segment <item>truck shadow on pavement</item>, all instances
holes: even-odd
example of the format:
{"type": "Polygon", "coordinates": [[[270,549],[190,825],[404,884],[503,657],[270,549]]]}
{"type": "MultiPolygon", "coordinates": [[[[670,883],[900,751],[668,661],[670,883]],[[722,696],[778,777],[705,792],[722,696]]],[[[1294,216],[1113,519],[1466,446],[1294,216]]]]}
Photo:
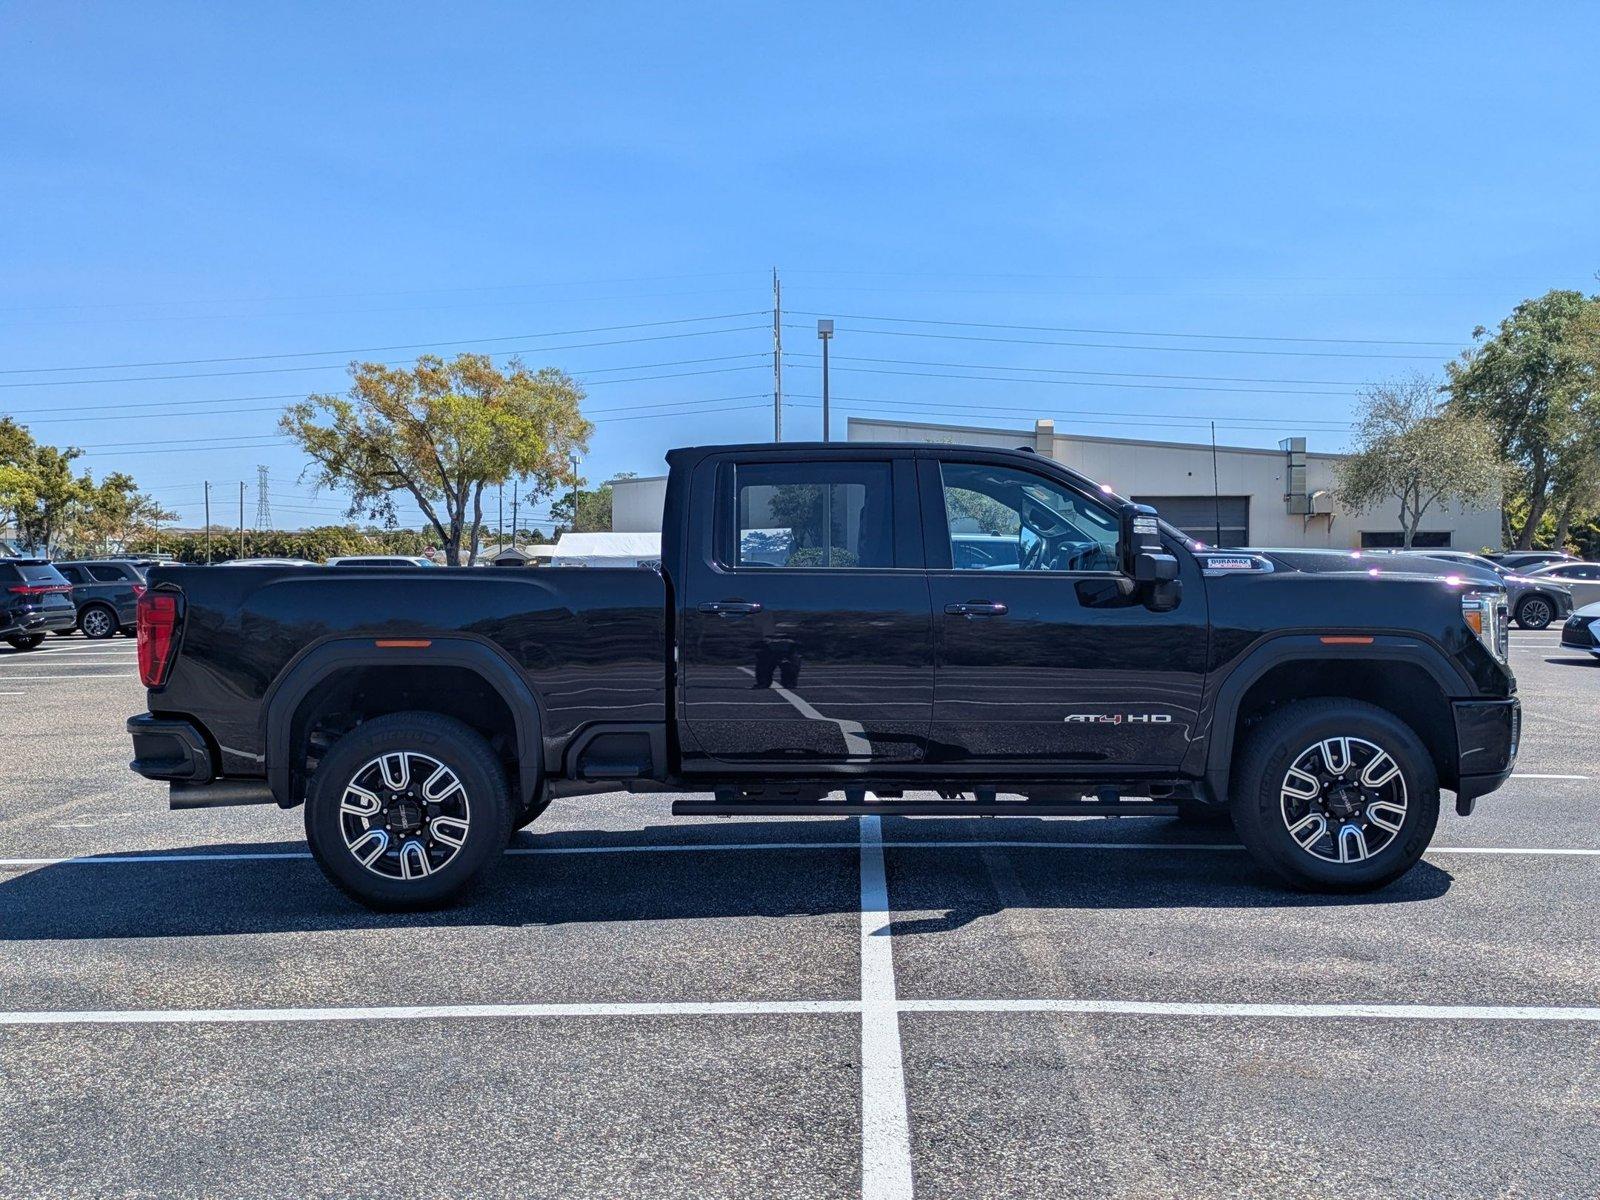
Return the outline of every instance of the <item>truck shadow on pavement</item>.
{"type": "MultiPolygon", "coordinates": [[[[796,821],[518,835],[512,853],[480,888],[455,908],[423,913],[372,913],[341,895],[309,859],[137,861],[148,855],[304,854],[303,842],[195,846],[98,857],[130,861],[52,864],[0,878],[0,942],[239,935],[393,928],[550,926],[724,918],[775,918],[855,914],[861,905],[854,822],[796,821]]],[[[1450,888],[1452,876],[1426,860],[1380,891],[1357,895],[1315,895],[1290,891],[1265,877],[1240,850],[1179,848],[1226,843],[1226,836],[1197,837],[1169,822],[1141,821],[1136,840],[1152,849],[1094,848],[1113,839],[1019,817],[990,837],[1004,845],[980,846],[970,822],[886,823],[888,888],[895,907],[894,935],[915,936],[953,930],[1012,907],[1067,910],[1234,909],[1346,909],[1436,900],[1450,888]],[[1073,842],[1071,848],[1015,845],[1028,840],[1073,842]]],[[[1133,833],[1125,820],[1115,834],[1133,833]]]]}

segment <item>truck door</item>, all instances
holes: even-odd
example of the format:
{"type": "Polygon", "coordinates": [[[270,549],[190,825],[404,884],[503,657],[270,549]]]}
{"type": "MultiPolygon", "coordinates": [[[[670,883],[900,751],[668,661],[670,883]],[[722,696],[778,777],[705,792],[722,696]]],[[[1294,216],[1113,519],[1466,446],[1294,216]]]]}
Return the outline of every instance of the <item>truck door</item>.
{"type": "Polygon", "coordinates": [[[933,701],[933,633],[912,457],[840,449],[816,456],[763,452],[711,457],[696,466],[691,484],[688,547],[679,612],[678,697],[685,771],[714,770],[727,764],[785,765],[799,771],[859,764],[920,762],[925,755],[933,701]]]}
{"type": "Polygon", "coordinates": [[[1184,755],[1200,709],[1208,633],[1205,591],[1192,557],[1182,554],[1182,599],[1173,611],[1152,612],[1123,571],[1117,510],[1045,465],[1034,471],[997,457],[926,452],[920,463],[932,605],[938,630],[936,686],[930,760],[1083,769],[1086,774],[1104,773],[1107,767],[1176,767],[1184,755]]]}

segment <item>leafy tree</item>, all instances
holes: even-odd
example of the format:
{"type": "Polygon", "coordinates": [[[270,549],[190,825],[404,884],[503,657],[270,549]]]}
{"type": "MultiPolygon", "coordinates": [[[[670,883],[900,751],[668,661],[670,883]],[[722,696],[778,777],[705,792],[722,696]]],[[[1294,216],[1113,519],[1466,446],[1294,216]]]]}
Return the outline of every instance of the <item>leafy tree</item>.
{"type": "Polygon", "coordinates": [[[521,478],[530,503],[573,481],[570,456],[585,447],[593,426],[578,411],[584,391],[562,371],[548,368],[531,373],[515,358],[502,373],[486,355],[463,354],[448,363],[436,356],[423,356],[412,370],[396,370],[377,363],[351,364],[352,384],[346,396],[314,395],[286,410],[280,424],[315,462],[313,471],[320,485],[343,487],[351,493],[351,509],[393,521],[395,494],[410,493],[424,513],[452,565],[475,562],[483,522],[483,488],[521,478]]]}
{"type": "Polygon", "coordinates": [[[1483,423],[1436,402],[1438,389],[1421,375],[1371,387],[1363,392],[1362,412],[1356,426],[1356,450],[1338,466],[1337,493],[1342,502],[1359,513],[1396,501],[1404,547],[1410,548],[1424,514],[1437,503],[1480,504],[1494,500],[1501,488],[1503,468],[1491,433],[1483,423]]]}
{"type": "Polygon", "coordinates": [[[1554,290],[1518,305],[1490,338],[1482,327],[1473,333],[1481,342],[1448,367],[1453,407],[1462,414],[1487,422],[1496,433],[1500,453],[1513,466],[1511,488],[1527,500],[1524,520],[1513,530],[1508,505],[1505,538],[1519,549],[1529,548],[1547,511],[1555,511],[1563,530],[1596,504],[1597,455],[1600,451],[1600,296],[1587,297],[1578,291],[1554,290]]]}
{"type": "Polygon", "coordinates": [[[158,523],[175,521],[177,514],[162,507],[153,497],[139,491],[133,478],[125,473],[113,472],[105,477],[98,485],[86,490],[77,532],[94,552],[119,552],[134,540],[148,531],[153,531],[158,523]]]}
{"type": "MultiPolygon", "coordinates": [[[[613,490],[610,484],[605,484],[594,490],[586,490],[582,487],[586,480],[579,478],[576,482],[577,507],[574,515],[574,492],[570,490],[558,495],[552,502],[550,511],[558,529],[590,532],[611,530],[613,523],[613,490]]],[[[615,478],[624,479],[635,477],[633,472],[621,472],[615,478]]]]}
{"type": "Polygon", "coordinates": [[[47,553],[69,534],[82,505],[93,492],[90,475],[74,476],[71,465],[83,452],[75,448],[62,449],[46,445],[35,445],[28,460],[7,472],[5,484],[19,537],[23,544],[47,553]]]}

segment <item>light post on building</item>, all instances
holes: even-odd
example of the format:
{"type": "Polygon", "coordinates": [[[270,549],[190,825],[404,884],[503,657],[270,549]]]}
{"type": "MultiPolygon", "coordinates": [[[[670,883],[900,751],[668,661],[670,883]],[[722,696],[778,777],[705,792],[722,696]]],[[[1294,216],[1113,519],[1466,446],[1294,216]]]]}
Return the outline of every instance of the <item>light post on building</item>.
{"type": "Polygon", "coordinates": [[[834,331],[834,323],[832,319],[819,319],[817,323],[817,333],[822,346],[822,439],[826,444],[830,439],[829,402],[830,398],[829,347],[834,331]]]}

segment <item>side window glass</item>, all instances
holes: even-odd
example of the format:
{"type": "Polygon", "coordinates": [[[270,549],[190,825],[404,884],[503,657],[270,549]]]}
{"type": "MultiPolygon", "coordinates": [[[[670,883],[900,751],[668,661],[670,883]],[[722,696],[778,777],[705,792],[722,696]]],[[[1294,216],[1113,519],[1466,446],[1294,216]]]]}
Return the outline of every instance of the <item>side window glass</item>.
{"type": "Polygon", "coordinates": [[[737,465],[735,473],[735,526],[731,565],[739,567],[805,567],[843,569],[893,566],[892,475],[889,463],[758,463],[737,465]]]}
{"type": "Polygon", "coordinates": [[[124,578],[121,571],[117,566],[103,565],[93,565],[87,568],[94,581],[103,582],[120,582],[124,578]]]}
{"type": "Polygon", "coordinates": [[[80,568],[73,566],[59,566],[59,571],[69,582],[76,585],[84,582],[80,568]]]}
{"type": "Polygon", "coordinates": [[[942,463],[941,467],[953,567],[968,570],[1099,572],[1117,571],[1120,567],[1119,524],[1116,513],[1044,477],[1009,468],[972,463],[942,463]]]}

